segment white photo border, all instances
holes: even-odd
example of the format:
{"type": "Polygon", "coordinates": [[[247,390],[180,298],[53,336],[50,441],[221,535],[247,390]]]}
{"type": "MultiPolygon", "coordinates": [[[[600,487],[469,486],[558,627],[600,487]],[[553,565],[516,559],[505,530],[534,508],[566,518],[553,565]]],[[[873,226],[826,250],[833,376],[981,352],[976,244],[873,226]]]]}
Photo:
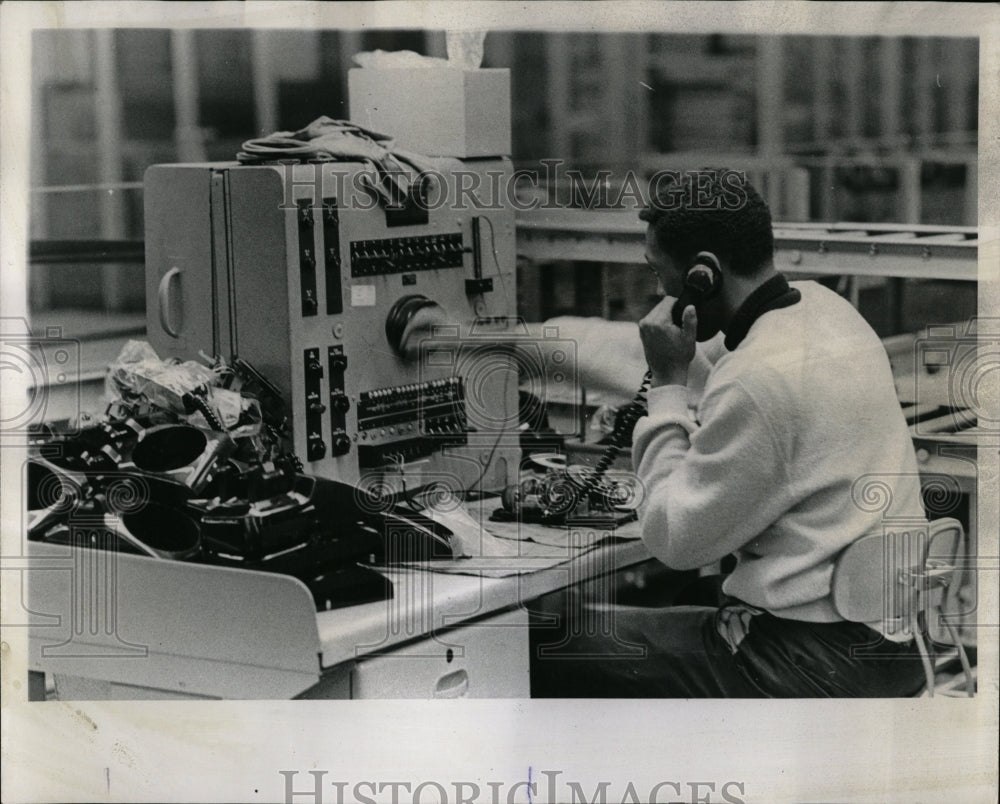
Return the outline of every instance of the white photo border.
{"type": "MultiPolygon", "coordinates": [[[[533,773],[542,801],[549,773],[577,783],[588,797],[606,780],[608,801],[641,800],[660,782],[681,785],[680,801],[704,794],[719,802],[725,784],[731,797],[750,802],[858,801],[996,801],[998,720],[996,627],[983,630],[978,656],[980,693],[973,700],[755,701],[438,701],[76,702],[26,703],[26,635],[10,628],[3,633],[3,801],[285,801],[285,771],[296,771],[295,791],[311,789],[310,771],[325,771],[324,783],[345,782],[348,796],[356,783],[437,782],[454,799],[455,783],[479,783],[490,802],[488,782],[501,783],[498,800],[530,800],[524,784],[533,773]]],[[[979,37],[979,158],[980,316],[1000,317],[1000,191],[1000,18],[993,4],[929,3],[678,3],[628,2],[556,3],[454,2],[296,3],[4,2],[0,8],[0,118],[2,221],[0,232],[0,315],[26,316],[27,203],[30,136],[30,30],[51,27],[344,27],[519,30],[711,32],[979,37]]],[[[999,556],[997,450],[983,449],[980,456],[980,554],[999,556]]],[[[19,538],[18,450],[1,449],[3,540],[19,538]]],[[[997,621],[997,583],[988,576],[979,585],[980,607],[997,621]]],[[[14,583],[0,589],[5,609],[21,592],[14,583]]],[[[337,785],[328,785],[323,801],[337,801],[337,785]]],[[[23,389],[5,382],[4,400],[23,389]]],[[[667,785],[659,795],[667,801],[677,788],[667,785]]],[[[377,800],[392,800],[389,785],[377,800]]],[[[434,801],[432,785],[421,800],[434,801]]]]}

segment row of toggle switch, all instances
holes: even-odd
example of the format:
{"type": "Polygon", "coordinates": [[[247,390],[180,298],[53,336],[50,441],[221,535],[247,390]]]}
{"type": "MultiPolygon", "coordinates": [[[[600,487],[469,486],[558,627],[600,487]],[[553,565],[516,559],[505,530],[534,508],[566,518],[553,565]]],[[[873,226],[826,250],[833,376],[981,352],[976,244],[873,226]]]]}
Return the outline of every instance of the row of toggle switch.
{"type": "Polygon", "coordinates": [[[368,276],[463,266],[463,254],[468,250],[464,245],[461,233],[453,233],[370,240],[353,241],[350,245],[351,273],[352,277],[368,276]]]}
{"type": "Polygon", "coordinates": [[[359,429],[371,429],[393,423],[415,420],[420,410],[426,412],[429,408],[448,405],[460,406],[464,399],[463,383],[461,377],[449,377],[443,379],[367,391],[360,394],[358,409],[359,429]]]}

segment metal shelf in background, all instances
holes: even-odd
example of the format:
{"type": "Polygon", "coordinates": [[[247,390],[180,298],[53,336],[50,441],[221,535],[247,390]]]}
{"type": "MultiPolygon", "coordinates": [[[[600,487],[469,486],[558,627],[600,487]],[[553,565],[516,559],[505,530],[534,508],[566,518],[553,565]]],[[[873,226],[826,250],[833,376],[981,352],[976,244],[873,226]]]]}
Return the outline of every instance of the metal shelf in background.
{"type": "MultiPolygon", "coordinates": [[[[847,275],[927,279],[978,280],[978,230],[974,227],[891,224],[838,223],[774,223],[775,264],[778,269],[789,274],[847,275]]],[[[635,211],[602,211],[538,208],[517,213],[517,251],[519,256],[538,261],[570,261],[632,263],[643,263],[646,224],[639,220],[635,211]]]]}

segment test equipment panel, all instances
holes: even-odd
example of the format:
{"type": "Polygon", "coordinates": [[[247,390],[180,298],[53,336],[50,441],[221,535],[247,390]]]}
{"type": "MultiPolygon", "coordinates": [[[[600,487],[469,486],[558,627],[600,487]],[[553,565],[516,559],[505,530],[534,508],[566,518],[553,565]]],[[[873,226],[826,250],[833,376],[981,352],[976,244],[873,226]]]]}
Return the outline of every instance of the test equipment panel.
{"type": "Polygon", "coordinates": [[[438,484],[497,491],[515,480],[518,466],[518,382],[516,358],[496,336],[512,322],[516,303],[514,214],[500,202],[513,174],[509,159],[448,160],[450,167],[431,176],[423,190],[423,203],[394,205],[378,194],[369,166],[360,162],[248,165],[230,163],[154,165],[145,174],[145,206],[148,339],[161,357],[197,359],[200,354],[244,359],[278,388],[287,406],[289,444],[309,473],[353,483],[377,481],[396,491],[438,484]],[[400,345],[414,314],[432,307],[441,325],[408,354],[400,345]]]}

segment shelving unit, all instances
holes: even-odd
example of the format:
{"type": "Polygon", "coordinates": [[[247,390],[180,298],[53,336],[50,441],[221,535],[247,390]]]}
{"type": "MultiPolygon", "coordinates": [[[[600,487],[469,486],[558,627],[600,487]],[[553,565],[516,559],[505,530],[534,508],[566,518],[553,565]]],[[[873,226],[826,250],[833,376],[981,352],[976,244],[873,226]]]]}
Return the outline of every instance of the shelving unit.
{"type": "MultiPolygon", "coordinates": [[[[485,65],[511,67],[515,162],[538,169],[538,158],[559,159],[590,181],[598,169],[610,170],[617,182],[628,169],[646,178],[658,170],[726,164],[746,171],[781,220],[850,220],[972,224],[977,219],[976,104],[978,47],[975,40],[707,35],[492,32],[486,38],[485,65]]],[[[299,124],[303,108],[346,117],[346,79],[353,55],[361,50],[411,48],[438,57],[447,55],[443,31],[202,31],[126,30],[55,30],[36,33],[33,61],[33,126],[31,239],[138,238],[142,233],[141,177],[149,163],[232,158],[242,138],[299,124]],[[252,122],[233,132],[222,117],[233,86],[251,108],[239,114],[252,122]]],[[[127,267],[97,264],[77,269],[80,281],[68,282],[65,270],[38,265],[31,275],[31,308],[38,311],[83,306],[105,312],[142,310],[144,291],[127,267]]],[[[570,273],[551,287],[593,281],[570,273]]]]}

